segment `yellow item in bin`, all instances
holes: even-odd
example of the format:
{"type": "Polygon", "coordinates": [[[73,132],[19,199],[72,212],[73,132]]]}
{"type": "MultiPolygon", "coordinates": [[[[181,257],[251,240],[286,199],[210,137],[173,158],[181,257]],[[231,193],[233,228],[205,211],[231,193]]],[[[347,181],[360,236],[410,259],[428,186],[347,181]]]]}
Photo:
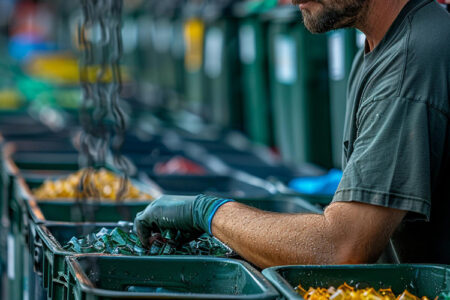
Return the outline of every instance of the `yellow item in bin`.
{"type": "Polygon", "coordinates": [[[295,289],[298,294],[307,300],[430,300],[425,296],[419,298],[406,290],[401,294],[397,298],[390,288],[386,289],[379,289],[377,292],[374,288],[356,289],[346,283],[344,283],[336,289],[333,286],[327,289],[318,287],[318,288],[310,287],[307,291],[299,284],[295,289]]]}
{"type": "MultiPolygon", "coordinates": [[[[50,180],[45,181],[39,188],[33,190],[33,195],[39,200],[72,199],[80,198],[87,199],[104,200],[115,201],[121,186],[121,177],[111,172],[104,169],[101,169],[97,171],[87,172],[84,181],[84,188],[81,194],[78,189],[81,180],[86,170],[81,170],[62,179],[52,181],[50,180]]],[[[121,198],[126,199],[131,199],[140,201],[153,200],[152,196],[142,192],[134,186],[127,179],[126,183],[127,189],[125,195],[121,198]]]]}

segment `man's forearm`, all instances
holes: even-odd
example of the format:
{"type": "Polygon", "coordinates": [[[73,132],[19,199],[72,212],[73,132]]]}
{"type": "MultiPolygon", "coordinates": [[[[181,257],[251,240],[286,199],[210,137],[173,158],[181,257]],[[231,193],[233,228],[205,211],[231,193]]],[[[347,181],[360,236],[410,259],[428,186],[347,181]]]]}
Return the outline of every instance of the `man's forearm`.
{"type": "Polygon", "coordinates": [[[213,219],[212,230],[214,235],[234,249],[244,258],[261,267],[294,263],[311,264],[321,264],[330,263],[335,254],[334,243],[328,239],[326,234],[329,230],[324,215],[306,214],[283,214],[266,212],[252,208],[236,202],[224,204],[218,211],[213,219]]]}
{"type": "Polygon", "coordinates": [[[378,206],[352,202],[334,203],[327,208],[323,215],[315,214],[281,214],[262,211],[236,202],[231,202],[225,204],[218,209],[212,221],[212,234],[235,250],[244,258],[262,268],[275,265],[296,264],[335,264],[372,262],[377,258],[389,240],[390,236],[403,218],[406,212],[394,209],[378,206]]]}

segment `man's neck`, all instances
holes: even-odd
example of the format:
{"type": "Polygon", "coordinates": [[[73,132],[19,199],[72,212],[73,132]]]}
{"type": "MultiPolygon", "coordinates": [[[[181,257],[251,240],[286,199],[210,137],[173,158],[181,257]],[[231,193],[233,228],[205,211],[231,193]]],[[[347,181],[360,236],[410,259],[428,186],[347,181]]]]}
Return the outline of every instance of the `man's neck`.
{"type": "Polygon", "coordinates": [[[360,18],[355,27],[362,31],[366,36],[366,52],[370,52],[379,44],[402,9],[409,0],[374,0],[369,2],[369,5],[360,18]]]}

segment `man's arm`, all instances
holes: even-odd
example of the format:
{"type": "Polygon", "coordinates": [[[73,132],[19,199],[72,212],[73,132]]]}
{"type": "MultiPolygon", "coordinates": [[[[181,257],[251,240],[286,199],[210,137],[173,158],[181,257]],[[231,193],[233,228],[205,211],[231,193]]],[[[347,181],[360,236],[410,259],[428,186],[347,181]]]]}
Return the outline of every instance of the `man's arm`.
{"type": "Polygon", "coordinates": [[[281,214],[262,211],[236,202],[230,202],[221,206],[217,211],[212,221],[212,234],[218,238],[236,251],[247,260],[262,268],[276,265],[291,264],[330,264],[363,263],[375,261],[387,244],[391,235],[405,215],[406,211],[355,202],[336,202],[327,207],[323,215],[311,214],[281,214]]]}

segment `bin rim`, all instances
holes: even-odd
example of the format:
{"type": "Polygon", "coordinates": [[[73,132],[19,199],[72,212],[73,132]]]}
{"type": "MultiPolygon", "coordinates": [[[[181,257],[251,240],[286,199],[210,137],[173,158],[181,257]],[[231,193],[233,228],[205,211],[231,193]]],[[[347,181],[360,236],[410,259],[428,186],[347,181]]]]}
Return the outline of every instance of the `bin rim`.
{"type": "MultiPolygon", "coordinates": [[[[28,213],[29,217],[31,217],[31,220],[37,224],[48,222],[39,206],[40,203],[50,203],[68,205],[77,203],[75,198],[66,199],[62,198],[58,199],[44,199],[40,200],[36,199],[32,193],[27,183],[26,184],[26,179],[19,175],[16,178],[16,183],[15,183],[18,187],[17,191],[18,191],[20,197],[25,200],[28,213]]],[[[159,191],[155,189],[151,194],[150,192],[150,188],[136,179],[130,179],[131,183],[141,191],[149,194],[153,199],[138,200],[130,199],[132,201],[121,202],[120,204],[131,206],[139,206],[145,204],[149,204],[155,199],[162,195],[159,191]]],[[[83,204],[86,205],[97,205],[107,207],[117,206],[119,203],[113,201],[109,202],[91,201],[83,204]]],[[[61,222],[64,223],[75,223],[73,222],[61,222]]],[[[154,186],[158,187],[157,185],[154,186]]]]}
{"type": "Polygon", "coordinates": [[[430,267],[442,269],[446,270],[450,270],[450,265],[440,264],[414,263],[410,264],[361,264],[353,265],[349,264],[341,265],[292,265],[274,266],[262,270],[263,277],[264,275],[276,289],[288,299],[304,299],[298,294],[297,294],[291,284],[287,282],[287,280],[280,275],[279,270],[284,269],[293,269],[316,270],[321,269],[336,270],[347,269],[349,268],[362,270],[375,268],[383,270],[388,270],[395,267],[410,268],[419,268],[430,267]]]}
{"type": "Polygon", "coordinates": [[[73,271],[79,283],[81,290],[87,292],[92,292],[99,296],[125,296],[128,298],[148,298],[159,299],[164,298],[177,299],[213,299],[217,298],[224,299],[278,299],[279,293],[266,278],[247,262],[237,259],[200,256],[200,260],[238,265],[242,266],[244,271],[251,277],[261,290],[260,293],[248,295],[230,295],[216,294],[194,293],[141,293],[121,291],[112,291],[95,287],[82,269],[78,262],[78,258],[89,257],[114,257],[114,259],[122,259],[164,261],[168,262],[173,261],[189,261],[198,262],[199,256],[172,255],[150,256],[136,256],[114,255],[94,254],[76,254],[65,258],[68,268],[68,272],[73,271]]]}

